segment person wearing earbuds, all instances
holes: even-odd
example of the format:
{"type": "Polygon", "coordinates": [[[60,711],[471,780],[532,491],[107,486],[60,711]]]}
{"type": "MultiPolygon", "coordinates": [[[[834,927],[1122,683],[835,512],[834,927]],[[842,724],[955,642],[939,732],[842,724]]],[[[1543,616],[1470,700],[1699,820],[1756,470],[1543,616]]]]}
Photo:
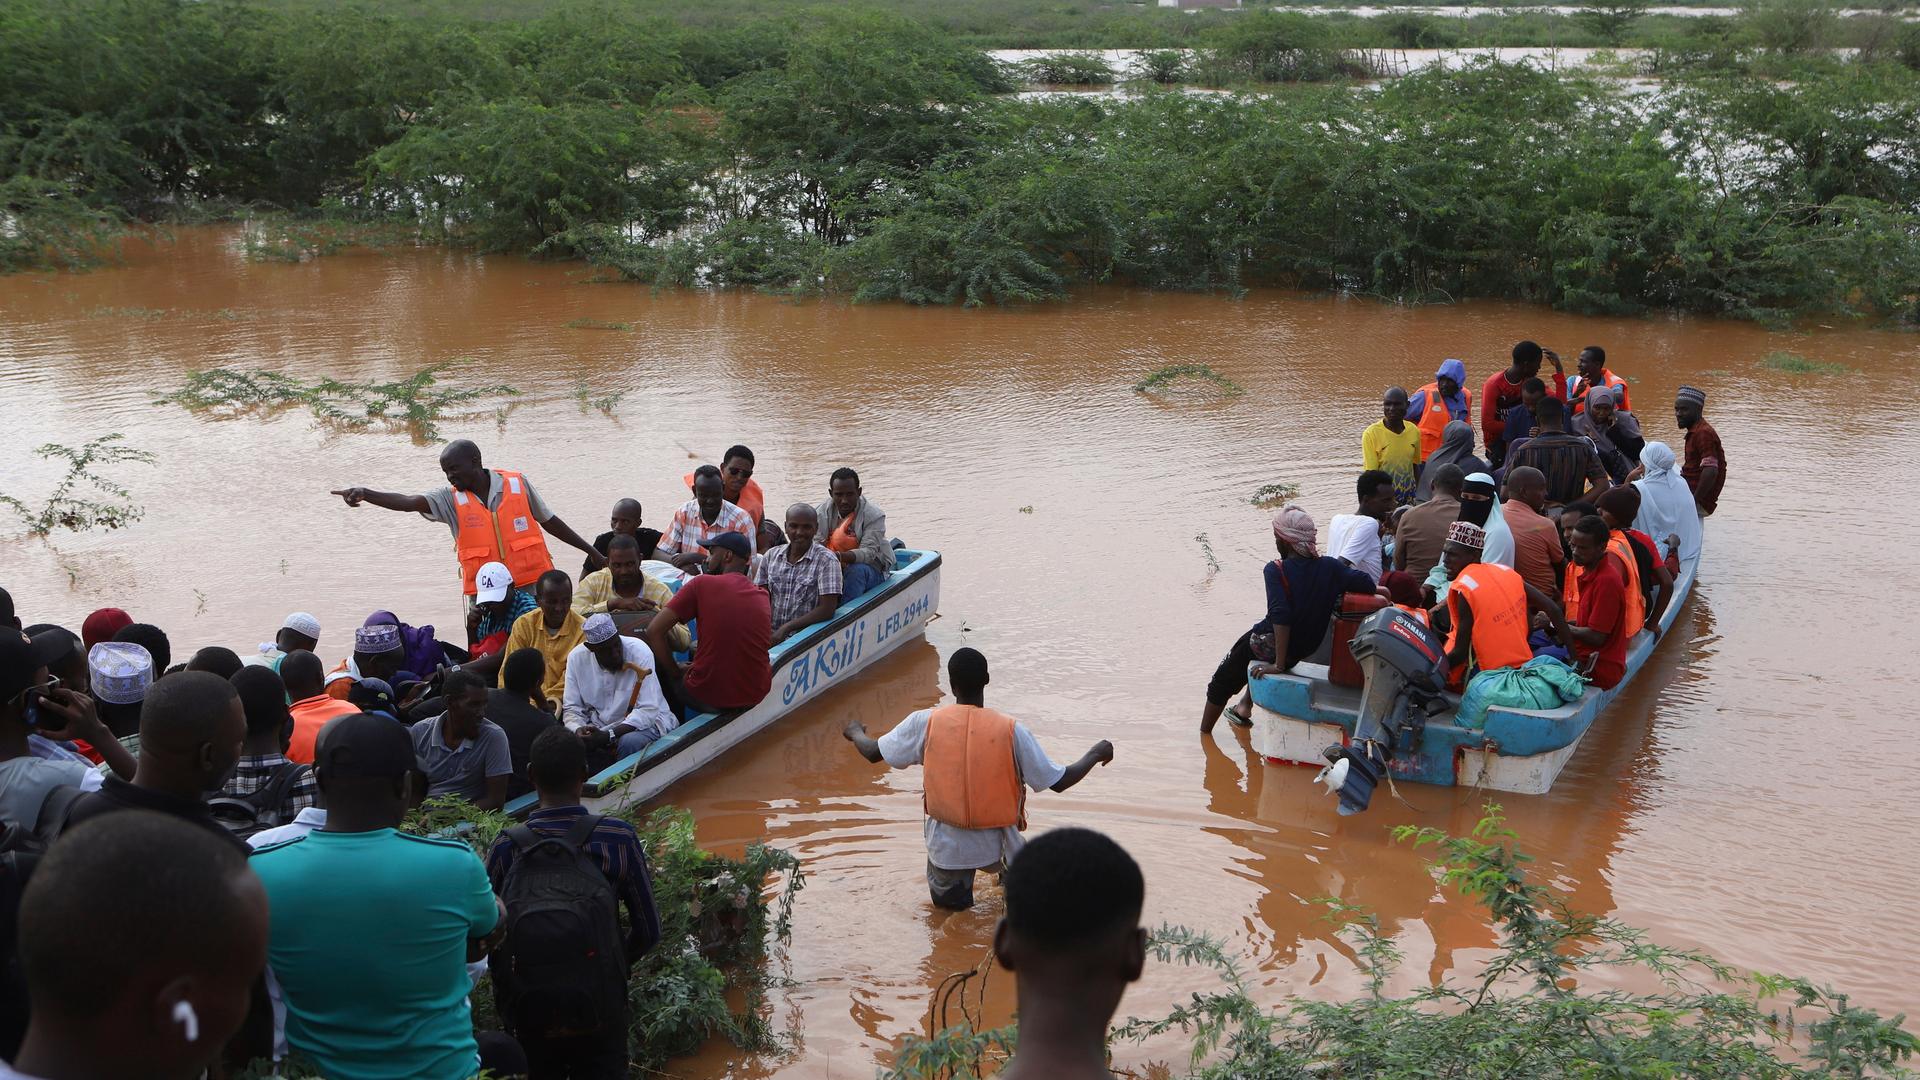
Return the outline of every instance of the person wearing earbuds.
{"type": "Polygon", "coordinates": [[[174,816],[134,809],[76,825],[38,864],[20,902],[20,962],[28,984],[31,1014],[24,1040],[10,1067],[0,1063],[0,1080],[190,1080],[203,1074],[247,1016],[252,989],[266,961],[269,916],[266,895],[237,848],[174,816]]]}
{"type": "Polygon", "coordinates": [[[1063,828],[1036,837],[1013,858],[1004,881],[1006,913],[995,928],[992,947],[1001,965],[1016,975],[1020,1036],[1016,1052],[999,1076],[1003,1080],[1113,1080],[1105,1060],[1108,1027],[1128,984],[1141,978],[1148,936],[1140,923],[1144,899],[1144,878],[1138,865],[1117,843],[1102,834],[1082,828],[1063,828]]]}

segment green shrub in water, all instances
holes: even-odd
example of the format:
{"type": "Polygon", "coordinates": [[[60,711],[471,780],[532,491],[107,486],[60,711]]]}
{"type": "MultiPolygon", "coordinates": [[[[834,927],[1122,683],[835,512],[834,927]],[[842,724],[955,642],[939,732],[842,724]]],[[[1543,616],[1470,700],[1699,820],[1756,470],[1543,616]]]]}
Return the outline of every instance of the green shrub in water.
{"type": "Polygon", "coordinates": [[[1241,387],[1206,364],[1179,364],[1165,366],[1152,372],[1133,385],[1133,390],[1137,392],[1157,392],[1175,387],[1183,380],[1190,379],[1212,384],[1228,395],[1238,395],[1244,392],[1241,387]]]}
{"type": "MultiPolygon", "coordinates": [[[[1905,1077],[1920,1040],[1902,1024],[1851,1004],[1845,995],[1789,977],[1740,975],[1705,954],[1660,946],[1620,923],[1570,911],[1561,898],[1529,877],[1530,858],[1519,851],[1496,805],[1467,838],[1428,828],[1399,827],[1397,838],[1434,851],[1433,870],[1440,883],[1479,903],[1501,935],[1501,944],[1476,977],[1463,985],[1447,982],[1398,997],[1386,993],[1403,957],[1370,914],[1334,900],[1322,900],[1352,946],[1369,988],[1348,1002],[1299,999],[1276,1011],[1257,1004],[1244,967],[1217,943],[1190,930],[1163,925],[1149,939],[1153,959],[1212,969],[1222,983],[1155,1020],[1130,1020],[1112,1034],[1133,1041],[1178,1030],[1193,1040],[1186,1075],[1201,1080],[1344,1080],[1348,1078],[1505,1078],[1686,1077],[1704,1080],[1827,1080],[1905,1077]],[[1646,995],[1576,984],[1584,972],[1633,971],[1655,978],[1662,989],[1646,995]]],[[[983,1037],[958,1024],[930,1038],[908,1037],[885,1080],[988,1076],[1018,1033],[1000,1030],[983,1037]]]]}
{"type": "Polygon", "coordinates": [[[1813,360],[1788,351],[1774,351],[1765,355],[1760,362],[1762,367],[1775,371],[1797,374],[1829,374],[1848,371],[1846,365],[1834,362],[1813,360]]]}
{"type": "Polygon", "coordinates": [[[0,494],[0,505],[12,508],[26,526],[29,535],[44,536],[58,528],[79,533],[94,529],[113,530],[129,525],[144,516],[144,509],[132,501],[131,492],[99,471],[101,467],[127,463],[153,464],[156,459],[153,453],[121,445],[123,435],[115,433],[99,436],[76,448],[50,442],[35,449],[35,456],[67,462],[66,472],[51,494],[36,507],[12,494],[0,494]],[[100,502],[77,493],[85,487],[108,497],[111,501],[100,502]]]}
{"type": "Polygon", "coordinates": [[[1020,62],[1017,67],[1020,77],[1028,83],[1083,86],[1110,85],[1116,81],[1116,73],[1106,59],[1098,53],[1066,52],[1037,57],[1020,62]]]}
{"type": "Polygon", "coordinates": [[[182,388],[155,398],[155,404],[177,404],[192,411],[228,416],[275,412],[294,407],[305,407],[321,422],[356,430],[377,423],[412,431],[421,442],[439,439],[438,422],[458,407],[491,398],[518,396],[518,389],[500,384],[471,387],[446,387],[439,384],[439,375],[452,365],[444,363],[420,369],[405,379],[384,382],[325,379],[310,384],[282,373],[259,369],[248,371],[218,367],[194,372],[182,388]]]}

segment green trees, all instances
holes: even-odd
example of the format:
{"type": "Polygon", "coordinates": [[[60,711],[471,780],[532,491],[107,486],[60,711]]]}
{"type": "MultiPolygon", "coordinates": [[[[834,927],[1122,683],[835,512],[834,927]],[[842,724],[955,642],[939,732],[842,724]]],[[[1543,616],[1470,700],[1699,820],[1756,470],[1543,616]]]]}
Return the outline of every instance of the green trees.
{"type": "Polygon", "coordinates": [[[1164,288],[1236,290],[1256,282],[1348,290],[1411,302],[1491,294],[1609,313],[1659,307],[1780,319],[1813,312],[1916,317],[1920,253],[1920,73],[1888,61],[1768,57],[1763,78],[1735,23],[1699,39],[1712,63],[1679,67],[1658,97],[1636,99],[1619,85],[1495,63],[1426,70],[1367,89],[1310,82],[1350,70],[1340,23],[1269,11],[1191,25],[1192,51],[1149,55],[1137,92],[1101,98],[1014,98],[998,64],[918,22],[874,8],[831,7],[743,21],[736,10],[668,20],[664,3],[550,0],[527,21],[432,20],[355,3],[239,0],[0,0],[0,267],[83,264],[100,256],[123,220],[161,216],[198,201],[353,216],[480,248],[587,258],[653,283],[747,287],[929,303],[992,303],[1059,298],[1079,283],[1117,280],[1164,288]],[[1257,93],[1195,94],[1155,89],[1154,80],[1178,77],[1263,85],[1257,93]]]}

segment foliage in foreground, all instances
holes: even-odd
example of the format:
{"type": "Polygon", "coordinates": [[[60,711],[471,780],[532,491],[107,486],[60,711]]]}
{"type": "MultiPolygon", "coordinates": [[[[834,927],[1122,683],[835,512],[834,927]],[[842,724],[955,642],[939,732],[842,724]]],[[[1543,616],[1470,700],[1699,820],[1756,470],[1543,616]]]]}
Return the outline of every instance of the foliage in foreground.
{"type": "Polygon", "coordinates": [[[66,471],[52,492],[36,508],[14,494],[0,494],[0,506],[11,508],[25,524],[29,536],[45,536],[58,528],[81,533],[94,529],[113,530],[129,525],[144,516],[144,508],[133,502],[130,491],[98,470],[103,467],[125,463],[153,464],[155,460],[153,453],[121,445],[122,434],[114,433],[97,437],[76,448],[54,443],[43,444],[33,452],[41,458],[66,461],[66,471]],[[98,501],[78,493],[85,487],[107,496],[110,501],[98,501]]]}
{"type": "Polygon", "coordinates": [[[231,416],[273,412],[304,406],[322,423],[357,429],[379,423],[413,432],[419,441],[430,442],[438,438],[437,422],[458,408],[491,398],[518,396],[519,390],[505,385],[450,387],[439,385],[439,376],[451,365],[442,364],[425,367],[404,379],[383,382],[325,379],[309,384],[286,374],[263,369],[247,371],[216,367],[191,373],[183,387],[155,398],[155,404],[177,404],[191,411],[231,416]]]}
{"type": "MultiPolygon", "coordinates": [[[[1177,1030],[1193,1039],[1187,1075],[1204,1080],[1460,1077],[1466,1078],[1687,1077],[1739,1080],[1822,1080],[1911,1077],[1910,1062],[1920,1042],[1902,1023],[1851,1005],[1845,995],[1792,978],[1741,975],[1701,953],[1658,946],[1632,927],[1571,911],[1555,893],[1533,881],[1496,805],[1468,837],[1453,837],[1431,828],[1400,827],[1396,837],[1436,851],[1432,867],[1439,881],[1482,905],[1501,935],[1501,946],[1475,979],[1463,985],[1448,982],[1396,998],[1386,992],[1402,956],[1371,915],[1333,899],[1325,901],[1353,946],[1368,982],[1368,993],[1353,1001],[1297,1000],[1277,1012],[1256,1004],[1244,970],[1218,943],[1184,928],[1162,926],[1150,939],[1154,959],[1211,968],[1223,983],[1156,1020],[1131,1020],[1114,1031],[1117,1038],[1139,1040],[1177,1030]],[[1578,986],[1579,980],[1610,970],[1655,977],[1662,989],[1646,994],[1578,986]]],[[[885,1080],[969,1079],[990,1074],[1015,1035],[1007,1030],[978,1035],[958,1024],[929,1039],[910,1038],[885,1080]]]]}
{"type": "MultiPolygon", "coordinates": [[[[649,815],[628,803],[611,812],[635,825],[646,851],[661,925],[661,942],[634,968],[630,982],[632,1077],[657,1074],[672,1058],[690,1054],[715,1035],[751,1052],[779,1052],[784,1043],[767,1021],[766,993],[777,981],[769,971],[769,936],[783,946],[790,939],[792,906],[805,881],[796,856],[757,842],[736,859],[707,851],[696,845],[693,814],[683,809],[663,806],[649,815]],[[778,875],[785,875],[777,897],[767,896],[768,881],[778,875]]],[[[435,798],[409,816],[402,830],[425,835],[453,835],[468,842],[482,858],[511,819],[500,813],[479,811],[459,799],[435,798]]],[[[494,1027],[490,983],[483,983],[472,995],[477,1024],[494,1027]]]]}

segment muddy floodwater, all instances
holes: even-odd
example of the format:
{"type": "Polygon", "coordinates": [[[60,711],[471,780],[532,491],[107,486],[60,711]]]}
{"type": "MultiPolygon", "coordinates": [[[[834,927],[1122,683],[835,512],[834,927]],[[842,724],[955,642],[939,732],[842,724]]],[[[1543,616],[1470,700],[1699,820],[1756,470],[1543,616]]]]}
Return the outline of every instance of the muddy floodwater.
{"type": "MultiPolygon", "coordinates": [[[[1605,345],[1652,437],[1678,442],[1669,405],[1681,382],[1704,386],[1731,465],[1693,596],[1649,668],[1597,723],[1549,796],[1500,798],[1542,875],[1583,909],[1648,928],[1660,943],[1705,949],[1738,966],[1828,981],[1882,1011],[1920,1011],[1913,971],[1920,944],[1913,613],[1920,605],[1910,554],[1920,336],[1852,329],[1773,332],[1748,324],[1668,318],[1585,318],[1496,301],[1407,309],[1361,300],[1256,290],[1242,300],[1109,289],[1038,309],[965,311],[685,293],[598,282],[582,267],[430,250],[337,256],[299,265],[247,262],[231,230],[190,230],[94,274],[0,277],[0,490],[36,500],[57,478],[29,449],[119,431],[159,462],[117,470],[147,514],[124,532],[0,541],[0,576],[26,620],[68,624],[109,603],[168,629],[178,658],[207,643],[249,650],[295,608],[317,613],[329,662],[372,609],[456,629],[461,612],[447,530],[413,516],[346,507],[327,490],[357,484],[412,493],[439,482],[434,449],[396,433],[328,431],[303,412],[215,421],[150,401],[202,366],[264,367],[309,378],[394,376],[453,360],[452,379],[523,389],[513,409],[443,422],[443,436],[477,439],[491,465],[524,470],[565,520],[592,536],[617,497],[636,496],[657,528],[686,495],[678,477],[735,441],[752,446],[770,509],[823,497],[830,470],[852,464],[898,537],[945,553],[940,614],[925,636],[860,675],[839,698],[798,712],[667,795],[696,813],[702,842],[727,849],[764,839],[799,853],[808,873],[773,1021],[798,1035],[793,1056],[752,1060],[717,1045],[677,1074],[867,1077],[900,1035],[921,1028],[936,984],[983,961],[1002,896],[989,886],[971,914],[935,914],[923,888],[919,775],[867,765],[838,734],[850,716],[877,732],[942,698],[944,656],[966,643],[991,658],[990,703],[1025,720],[1061,762],[1108,737],[1118,758],[1069,793],[1030,800],[1036,830],[1074,823],[1111,832],[1142,861],[1149,919],[1205,930],[1245,956],[1268,1000],[1358,993],[1355,961],[1311,900],[1329,895],[1373,909],[1407,956],[1398,985],[1472,976],[1495,942],[1476,909],[1437,888],[1388,828],[1406,822],[1469,829],[1486,794],[1415,786],[1343,820],[1304,769],[1263,765],[1229,726],[1197,736],[1204,681],[1226,647],[1261,611],[1268,514],[1248,502],[1261,484],[1291,481],[1320,522],[1352,508],[1360,438],[1385,384],[1422,385],[1442,357],[1464,357],[1476,386],[1524,336],[1571,356],[1589,342],[1605,345]],[[1132,392],[1143,374],[1172,363],[1207,363],[1246,389],[1242,397],[1132,392]],[[1840,373],[1785,375],[1761,365],[1775,349],[1846,366],[1840,373]],[[611,419],[579,398],[620,395],[611,419]],[[630,329],[569,328],[583,319],[630,329]]],[[[1121,1012],[1145,1017],[1212,984],[1205,973],[1154,965],[1121,1012]]],[[[1183,1062],[1183,1045],[1122,1046],[1121,1063],[1183,1062]]],[[[1012,981],[989,981],[985,1022],[1009,1018],[1012,981]]]]}

